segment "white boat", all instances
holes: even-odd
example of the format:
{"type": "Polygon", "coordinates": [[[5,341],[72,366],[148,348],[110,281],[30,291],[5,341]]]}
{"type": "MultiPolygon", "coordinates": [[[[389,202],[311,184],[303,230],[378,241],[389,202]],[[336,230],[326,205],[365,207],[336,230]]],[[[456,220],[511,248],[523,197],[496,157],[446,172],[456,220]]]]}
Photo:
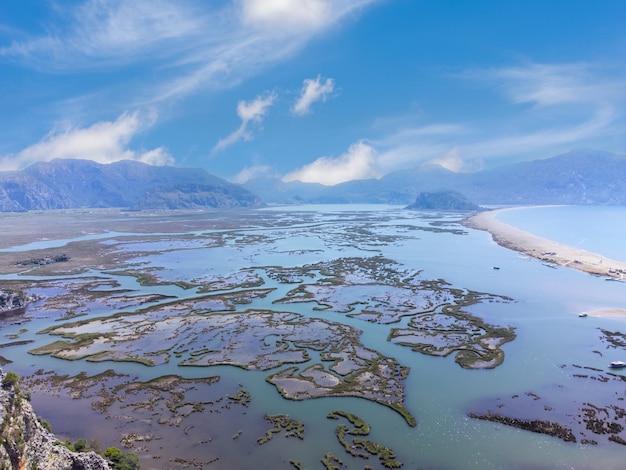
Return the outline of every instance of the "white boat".
{"type": "Polygon", "coordinates": [[[587,313],[583,312],[581,313],[579,313],[578,316],[581,317],[587,317],[588,315],[587,313]]]}
{"type": "Polygon", "coordinates": [[[612,361],[609,366],[611,368],[616,368],[614,369],[621,368],[626,368],[626,362],[624,361],[612,361]]]}

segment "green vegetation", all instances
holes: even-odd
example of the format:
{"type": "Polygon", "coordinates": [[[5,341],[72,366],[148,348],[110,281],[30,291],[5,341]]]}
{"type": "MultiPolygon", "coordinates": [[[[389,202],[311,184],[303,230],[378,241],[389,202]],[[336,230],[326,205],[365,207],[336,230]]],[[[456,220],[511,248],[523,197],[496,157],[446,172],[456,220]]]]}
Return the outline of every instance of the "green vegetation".
{"type": "Polygon", "coordinates": [[[20,378],[18,374],[12,371],[9,371],[4,374],[4,376],[2,380],[2,387],[6,389],[16,386],[18,383],[20,378]]]}
{"type": "Polygon", "coordinates": [[[274,424],[274,427],[266,432],[267,433],[256,441],[261,445],[270,441],[274,435],[284,429],[285,431],[285,437],[296,437],[302,440],[304,431],[304,424],[301,422],[291,418],[287,415],[268,415],[266,414],[264,418],[274,424]]]}
{"type": "Polygon", "coordinates": [[[163,282],[159,281],[158,277],[151,273],[147,272],[138,271],[132,270],[126,270],[122,271],[111,271],[108,273],[121,276],[130,276],[135,277],[140,286],[146,286],[171,285],[175,285],[185,290],[197,287],[199,285],[191,283],[182,281],[168,282],[163,282]]]}
{"type": "MultiPolygon", "coordinates": [[[[138,457],[135,453],[125,453],[116,447],[109,447],[101,454],[110,462],[111,466],[114,470],[136,470],[140,469],[138,457]]],[[[100,445],[98,440],[95,438],[88,444],[85,439],[79,439],[73,443],[69,441],[62,442],[57,440],[54,444],[62,446],[73,452],[92,452],[100,453],[100,445]]]]}
{"type": "Polygon", "coordinates": [[[112,468],[116,470],[135,470],[140,468],[137,455],[134,453],[124,453],[119,449],[115,447],[108,447],[102,455],[106,458],[112,463],[112,468]]]}
{"type": "Polygon", "coordinates": [[[250,392],[244,389],[240,389],[235,395],[228,396],[230,400],[238,402],[247,407],[251,401],[251,397],[250,392]]]}
{"type": "MultiPolygon", "coordinates": [[[[385,468],[393,469],[402,467],[403,463],[396,460],[395,452],[389,448],[382,445],[374,441],[368,440],[361,437],[356,437],[350,440],[348,436],[366,436],[370,434],[371,428],[369,424],[356,415],[340,410],[336,410],[329,413],[328,418],[337,420],[341,418],[347,419],[353,427],[352,429],[343,424],[339,425],[336,429],[336,434],[338,439],[348,454],[365,459],[369,459],[370,455],[378,456],[381,463],[385,468]]],[[[334,460],[328,460],[331,465],[334,460]]]]}
{"type": "Polygon", "coordinates": [[[50,264],[62,262],[67,262],[70,258],[65,254],[47,256],[40,258],[31,258],[15,263],[19,266],[24,266],[33,265],[37,266],[50,264]]]}
{"type": "Polygon", "coordinates": [[[388,340],[400,345],[409,347],[414,351],[433,356],[446,356],[455,353],[455,361],[462,367],[468,369],[486,369],[495,368],[504,361],[504,351],[500,348],[503,344],[512,341],[517,337],[513,328],[497,327],[461,309],[481,300],[481,294],[469,292],[463,299],[461,304],[444,306],[441,312],[433,314],[427,313],[415,316],[410,320],[406,328],[393,328],[388,335],[388,340]]]}
{"type": "Polygon", "coordinates": [[[84,439],[78,439],[74,444],[74,450],[77,452],[84,452],[88,451],[88,445],[86,440],[84,439]]]}
{"type": "Polygon", "coordinates": [[[322,460],[323,466],[328,470],[340,470],[344,465],[342,461],[331,452],[327,452],[322,460]]]}
{"type": "Polygon", "coordinates": [[[49,432],[52,432],[52,427],[50,423],[46,420],[44,418],[38,417],[38,420],[42,427],[49,432]]]}

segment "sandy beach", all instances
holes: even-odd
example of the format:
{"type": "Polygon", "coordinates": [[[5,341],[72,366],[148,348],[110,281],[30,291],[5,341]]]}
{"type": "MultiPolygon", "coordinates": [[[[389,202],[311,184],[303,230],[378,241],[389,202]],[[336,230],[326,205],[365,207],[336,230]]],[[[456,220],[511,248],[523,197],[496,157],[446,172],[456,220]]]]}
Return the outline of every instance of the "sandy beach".
{"type": "Polygon", "coordinates": [[[508,208],[482,212],[464,220],[463,225],[470,228],[487,231],[491,234],[494,241],[501,246],[517,251],[523,254],[540,260],[550,265],[551,264],[568,267],[592,274],[618,279],[626,279],[626,263],[610,259],[597,254],[558,243],[551,240],[545,239],[506,224],[496,219],[497,214],[508,210],[512,210],[516,208],[508,208]]]}

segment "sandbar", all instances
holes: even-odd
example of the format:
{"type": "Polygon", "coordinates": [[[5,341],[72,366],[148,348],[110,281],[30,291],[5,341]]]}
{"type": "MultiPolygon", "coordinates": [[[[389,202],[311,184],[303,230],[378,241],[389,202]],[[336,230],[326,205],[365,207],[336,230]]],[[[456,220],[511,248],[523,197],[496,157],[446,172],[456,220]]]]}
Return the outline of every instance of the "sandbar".
{"type": "Polygon", "coordinates": [[[496,243],[503,247],[517,251],[523,254],[540,260],[549,265],[557,265],[572,268],[591,274],[604,276],[608,278],[621,279],[626,278],[626,263],[604,257],[598,254],[558,243],[532,234],[509,225],[500,221],[496,218],[499,213],[509,210],[514,210],[514,207],[481,212],[470,217],[462,222],[466,227],[489,232],[496,243]]]}

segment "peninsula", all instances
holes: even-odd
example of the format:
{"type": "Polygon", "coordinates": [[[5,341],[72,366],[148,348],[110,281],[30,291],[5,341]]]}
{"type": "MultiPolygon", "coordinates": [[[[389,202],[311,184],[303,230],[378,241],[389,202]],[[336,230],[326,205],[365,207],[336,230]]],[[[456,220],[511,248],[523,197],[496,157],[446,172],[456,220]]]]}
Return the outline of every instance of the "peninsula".
{"type": "Polygon", "coordinates": [[[461,222],[466,227],[489,232],[496,243],[506,248],[514,250],[547,263],[572,268],[595,275],[599,275],[617,279],[626,279],[626,263],[610,259],[594,253],[558,243],[554,241],[542,238],[497,220],[497,215],[503,211],[515,209],[507,208],[478,213],[461,222]]]}

